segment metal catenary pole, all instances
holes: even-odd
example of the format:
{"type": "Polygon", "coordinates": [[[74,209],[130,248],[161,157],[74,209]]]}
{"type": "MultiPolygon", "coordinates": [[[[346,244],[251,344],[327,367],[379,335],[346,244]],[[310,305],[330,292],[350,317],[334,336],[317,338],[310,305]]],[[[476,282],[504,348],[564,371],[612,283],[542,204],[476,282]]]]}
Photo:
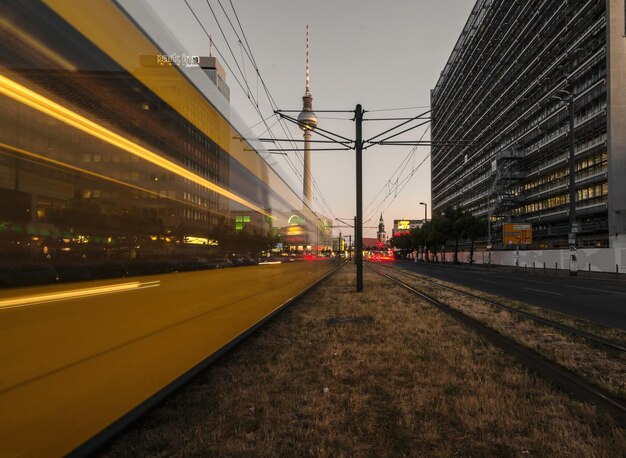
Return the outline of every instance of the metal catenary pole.
{"type": "Polygon", "coordinates": [[[363,148],[362,133],[363,112],[361,104],[357,104],[355,112],[355,119],[356,135],[355,140],[356,162],[356,212],[355,235],[355,256],[357,272],[357,292],[363,291],[363,264],[362,231],[362,177],[362,152],[363,148]]]}

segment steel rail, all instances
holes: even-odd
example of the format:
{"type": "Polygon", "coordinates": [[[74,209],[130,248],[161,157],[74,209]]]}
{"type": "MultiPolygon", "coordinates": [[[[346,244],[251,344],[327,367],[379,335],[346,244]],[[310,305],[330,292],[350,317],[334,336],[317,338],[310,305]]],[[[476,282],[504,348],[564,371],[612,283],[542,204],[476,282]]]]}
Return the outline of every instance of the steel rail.
{"type": "Polygon", "coordinates": [[[497,307],[522,316],[547,326],[562,330],[573,335],[581,337],[600,345],[622,352],[626,352],[626,347],[617,343],[588,332],[574,328],[558,322],[544,318],[526,311],[518,309],[496,301],[446,285],[408,273],[402,269],[397,270],[391,267],[385,267],[406,276],[422,281],[474,298],[488,303],[497,307]]]}
{"type": "Polygon", "coordinates": [[[399,280],[385,273],[370,266],[373,271],[411,292],[470,328],[508,354],[515,357],[522,365],[532,370],[567,393],[578,399],[592,404],[606,411],[613,416],[617,424],[626,427],[626,402],[616,398],[605,390],[594,385],[533,350],[527,348],[508,338],[477,320],[451,307],[399,280]]]}

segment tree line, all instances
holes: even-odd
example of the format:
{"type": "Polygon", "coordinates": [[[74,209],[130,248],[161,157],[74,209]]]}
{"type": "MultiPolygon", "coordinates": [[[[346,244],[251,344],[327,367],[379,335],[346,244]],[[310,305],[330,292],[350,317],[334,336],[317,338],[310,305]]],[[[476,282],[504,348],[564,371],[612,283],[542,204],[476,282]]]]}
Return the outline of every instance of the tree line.
{"type": "Polygon", "coordinates": [[[414,228],[410,232],[391,239],[391,246],[400,250],[404,259],[408,253],[421,249],[423,252],[424,260],[428,262],[432,256],[435,260],[442,248],[444,252],[447,246],[453,246],[453,262],[458,263],[458,254],[460,242],[470,242],[470,248],[469,262],[472,264],[476,240],[486,235],[488,230],[486,219],[478,218],[470,213],[454,207],[446,207],[443,211],[435,215],[420,228],[414,228]]]}

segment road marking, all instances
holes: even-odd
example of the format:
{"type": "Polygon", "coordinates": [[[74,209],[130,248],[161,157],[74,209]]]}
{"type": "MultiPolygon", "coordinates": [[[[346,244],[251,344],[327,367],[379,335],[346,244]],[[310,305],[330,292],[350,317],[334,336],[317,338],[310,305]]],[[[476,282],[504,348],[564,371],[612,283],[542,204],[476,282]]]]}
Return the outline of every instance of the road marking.
{"type": "Polygon", "coordinates": [[[133,291],[146,288],[156,287],[160,286],[160,281],[153,281],[149,282],[133,282],[110,285],[86,288],[74,289],[51,293],[23,296],[15,298],[0,300],[0,309],[17,308],[34,304],[51,302],[83,298],[93,296],[133,291]]]}
{"type": "Polygon", "coordinates": [[[563,296],[564,294],[552,292],[544,290],[523,287],[523,289],[528,290],[545,293],[548,294],[560,296],[563,296]]]}
{"type": "Polygon", "coordinates": [[[607,290],[592,288],[584,287],[569,285],[563,285],[570,288],[573,288],[598,292],[602,292],[616,294],[622,294],[625,292],[607,290]]]}
{"type": "Polygon", "coordinates": [[[536,283],[539,284],[550,285],[553,283],[534,280],[523,278],[512,277],[512,279],[524,282],[536,283]]]}

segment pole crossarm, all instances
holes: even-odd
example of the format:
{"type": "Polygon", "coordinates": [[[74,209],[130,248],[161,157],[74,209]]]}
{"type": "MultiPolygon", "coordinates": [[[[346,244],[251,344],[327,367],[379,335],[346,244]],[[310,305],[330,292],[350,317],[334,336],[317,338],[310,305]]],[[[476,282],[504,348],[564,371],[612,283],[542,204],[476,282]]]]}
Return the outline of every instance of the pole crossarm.
{"type": "Polygon", "coordinates": [[[368,147],[376,145],[390,145],[415,146],[453,146],[467,144],[471,144],[475,142],[471,141],[415,141],[383,141],[371,143],[368,147]]]}
{"type": "MultiPolygon", "coordinates": [[[[281,142],[302,143],[307,142],[307,140],[291,139],[290,139],[259,138],[258,140],[262,142],[272,143],[281,142]]],[[[332,143],[336,145],[337,141],[331,140],[308,140],[308,142],[313,143],[325,143],[327,144],[332,143]]]]}
{"type": "MultiPolygon", "coordinates": [[[[265,150],[261,152],[271,154],[278,155],[282,155],[287,156],[286,152],[284,152],[285,150],[272,149],[270,150],[265,150]]],[[[257,150],[250,148],[244,148],[243,152],[244,151],[251,152],[258,152],[257,150]]]]}
{"type": "MultiPolygon", "coordinates": [[[[354,110],[321,110],[315,109],[315,112],[319,112],[338,113],[345,113],[354,114],[354,110]]],[[[299,113],[303,110],[282,110],[278,109],[280,110],[276,110],[273,112],[277,114],[286,113],[299,113]]]]}
{"type": "MultiPolygon", "coordinates": [[[[431,112],[431,110],[429,110],[405,121],[370,138],[363,143],[371,143],[375,139],[395,130],[409,123],[414,120],[423,119],[422,117],[427,114],[431,112]]],[[[426,123],[427,122],[419,124],[421,125],[415,126],[418,127],[426,123]]],[[[429,117],[427,123],[430,119],[429,117]]],[[[410,130],[414,128],[408,129],[410,130]]],[[[405,131],[401,132],[402,133],[405,131]]]]}
{"type": "MultiPolygon", "coordinates": [[[[332,140],[335,140],[332,138],[322,134],[323,133],[334,136],[344,141],[336,140],[337,143],[341,143],[342,144],[346,143],[350,144],[354,141],[333,132],[317,127],[310,128],[310,130],[325,138],[332,140]]],[[[290,116],[284,114],[278,111],[276,113],[283,118],[299,126],[302,124],[296,119],[290,116]]]]}
{"type": "MultiPolygon", "coordinates": [[[[371,141],[374,138],[381,136],[383,134],[380,134],[377,136],[363,143],[368,143],[368,147],[369,147],[376,144],[380,144],[388,140],[396,137],[402,134],[415,129],[424,125],[430,122],[429,120],[420,123],[416,125],[389,136],[381,140],[375,142],[371,141]]],[[[396,126],[393,130],[400,126],[396,126]]]]}
{"type": "Polygon", "coordinates": [[[346,221],[343,220],[350,220],[353,222],[354,222],[354,218],[335,218],[336,221],[339,221],[345,224],[349,227],[355,228],[354,227],[354,225],[352,225],[346,221]]]}
{"type": "Polygon", "coordinates": [[[420,117],[415,117],[407,118],[409,117],[389,118],[373,118],[363,119],[364,123],[366,121],[403,121],[420,120],[424,119],[425,120],[429,120],[432,118],[428,117],[424,117],[418,116],[420,117]]]}
{"type": "MultiPolygon", "coordinates": [[[[345,139],[345,141],[341,141],[333,138],[320,132],[328,132],[324,130],[318,127],[309,129],[311,132],[315,131],[319,135],[327,139],[343,145],[347,147],[353,142],[349,139],[345,139]]],[[[300,127],[300,123],[295,119],[291,117],[281,114],[279,114],[282,118],[300,127]]],[[[327,133],[340,137],[342,139],[346,137],[341,137],[331,132],[327,133]]]]}
{"type": "MultiPolygon", "coordinates": [[[[283,148],[279,149],[270,149],[264,150],[270,153],[279,152],[294,152],[292,151],[300,152],[305,150],[302,148],[283,148]]],[[[347,148],[312,148],[308,150],[310,151],[352,151],[353,149],[354,148],[350,148],[346,147],[347,148]]]]}

